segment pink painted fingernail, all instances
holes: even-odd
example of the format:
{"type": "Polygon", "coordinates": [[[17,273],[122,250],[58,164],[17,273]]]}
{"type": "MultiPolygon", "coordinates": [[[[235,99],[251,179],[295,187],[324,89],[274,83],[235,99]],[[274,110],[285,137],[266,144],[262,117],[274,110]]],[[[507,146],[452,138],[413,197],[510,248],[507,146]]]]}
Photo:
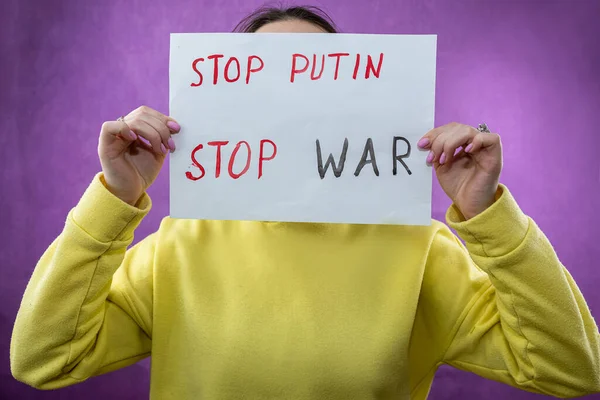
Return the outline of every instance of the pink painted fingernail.
{"type": "Polygon", "coordinates": [[[168,145],[170,149],[172,152],[175,151],[176,147],[175,146],[174,140],[171,138],[169,138],[168,143],[168,145]]]}
{"type": "Polygon", "coordinates": [[[168,128],[172,130],[172,131],[179,132],[180,130],[181,129],[179,124],[174,121],[168,121],[167,124],[168,128]]]}
{"type": "Polygon", "coordinates": [[[446,160],[446,155],[447,154],[443,153],[440,158],[439,162],[440,164],[444,164],[446,160]]]}
{"type": "Polygon", "coordinates": [[[129,135],[131,139],[132,140],[136,140],[137,138],[137,137],[136,133],[131,130],[129,131],[129,135]]]}
{"type": "Polygon", "coordinates": [[[423,138],[419,140],[417,144],[419,148],[425,148],[430,142],[429,138],[423,138]]]}
{"type": "Polygon", "coordinates": [[[167,150],[163,143],[161,143],[161,149],[162,153],[166,155],[168,151],[167,150]]]}
{"type": "Polygon", "coordinates": [[[431,163],[433,161],[434,157],[434,153],[430,151],[426,159],[427,164],[428,163],[431,163]]]}
{"type": "Polygon", "coordinates": [[[465,152],[468,153],[470,152],[473,146],[472,142],[471,144],[470,144],[465,148],[465,152]]]}
{"type": "Polygon", "coordinates": [[[455,150],[454,155],[455,156],[460,153],[463,148],[461,147],[459,147],[455,150]]]}

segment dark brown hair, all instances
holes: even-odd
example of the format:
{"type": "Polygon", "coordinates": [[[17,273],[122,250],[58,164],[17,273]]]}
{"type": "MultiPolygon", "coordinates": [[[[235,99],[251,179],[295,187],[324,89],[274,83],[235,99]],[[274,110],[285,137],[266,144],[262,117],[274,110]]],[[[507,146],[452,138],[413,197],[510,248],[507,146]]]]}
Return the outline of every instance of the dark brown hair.
{"type": "Polygon", "coordinates": [[[233,31],[243,33],[253,33],[262,27],[270,23],[278,21],[295,20],[305,21],[313,24],[319,27],[329,33],[336,33],[338,32],[334,22],[328,14],[318,7],[314,6],[299,6],[285,7],[265,6],[253,12],[240,21],[233,31]]]}

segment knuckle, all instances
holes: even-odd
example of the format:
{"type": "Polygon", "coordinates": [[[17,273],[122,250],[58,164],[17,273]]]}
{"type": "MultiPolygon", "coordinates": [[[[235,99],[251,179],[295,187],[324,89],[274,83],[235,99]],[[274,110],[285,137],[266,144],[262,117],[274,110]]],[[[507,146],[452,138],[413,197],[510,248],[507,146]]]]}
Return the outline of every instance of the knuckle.
{"type": "Polygon", "coordinates": [[[439,143],[436,145],[432,146],[432,149],[435,154],[439,154],[441,153],[443,149],[443,145],[439,143]]]}
{"type": "Polygon", "coordinates": [[[431,146],[441,146],[443,145],[445,141],[443,136],[439,135],[441,136],[434,137],[432,141],[431,146]]]}
{"type": "Polygon", "coordinates": [[[127,121],[127,124],[129,128],[134,129],[139,129],[139,122],[137,118],[135,117],[134,117],[130,119],[132,120],[127,121]]]}
{"type": "Polygon", "coordinates": [[[162,142],[162,139],[160,135],[156,132],[151,132],[149,136],[149,140],[154,143],[158,144],[162,142]]]}

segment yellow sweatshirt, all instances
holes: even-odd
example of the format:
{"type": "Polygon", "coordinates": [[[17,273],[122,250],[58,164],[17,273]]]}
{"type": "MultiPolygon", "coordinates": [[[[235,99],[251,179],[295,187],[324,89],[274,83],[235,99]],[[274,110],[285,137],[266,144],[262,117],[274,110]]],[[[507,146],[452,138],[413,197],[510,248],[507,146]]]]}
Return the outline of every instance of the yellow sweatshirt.
{"type": "Polygon", "coordinates": [[[447,221],[466,242],[466,248],[445,225],[436,221],[428,227],[404,226],[204,221],[164,218],[158,230],[127,251],[137,226],[152,206],[146,194],[135,208],[119,200],[106,189],[99,173],[68,217],[63,231],[41,258],[26,290],[14,328],[11,346],[11,369],[17,379],[40,389],[60,388],[123,367],[152,355],[151,390],[152,399],[426,399],[437,366],[444,363],[530,391],[568,397],[600,391],[600,354],[598,329],[578,288],[535,223],[523,214],[505,186],[494,206],[469,221],[462,221],[454,206],[448,210],[447,221]]]}

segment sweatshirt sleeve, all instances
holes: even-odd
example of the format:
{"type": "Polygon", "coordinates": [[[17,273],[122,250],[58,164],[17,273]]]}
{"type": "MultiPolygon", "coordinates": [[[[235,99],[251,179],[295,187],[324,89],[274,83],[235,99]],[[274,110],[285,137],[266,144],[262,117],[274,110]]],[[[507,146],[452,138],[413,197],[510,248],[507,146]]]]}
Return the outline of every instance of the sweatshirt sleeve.
{"type": "Polygon", "coordinates": [[[447,212],[447,222],[465,242],[466,247],[447,230],[438,233],[437,277],[433,276],[439,286],[450,285],[438,293],[434,303],[438,310],[437,318],[444,319],[443,313],[456,317],[441,361],[455,367],[529,391],[561,397],[576,397],[600,391],[600,347],[598,328],[582,295],[570,274],[562,265],[548,240],[532,220],[524,215],[507,189],[503,185],[496,202],[483,213],[467,221],[463,220],[457,209],[453,205],[447,212]],[[460,273],[451,276],[454,270],[460,273]]]}
{"type": "Polygon", "coordinates": [[[134,230],[151,207],[150,198],[144,194],[136,207],[130,206],[111,194],[103,184],[103,178],[100,173],[94,179],[77,205],[68,215],[63,231],[53,242],[40,259],[27,286],[14,326],[10,349],[11,372],[16,379],[39,389],[53,389],[72,385],[93,376],[111,371],[134,363],[149,355],[151,347],[152,323],[152,265],[156,235],[151,235],[126,252],[133,239],[134,230]]]}

